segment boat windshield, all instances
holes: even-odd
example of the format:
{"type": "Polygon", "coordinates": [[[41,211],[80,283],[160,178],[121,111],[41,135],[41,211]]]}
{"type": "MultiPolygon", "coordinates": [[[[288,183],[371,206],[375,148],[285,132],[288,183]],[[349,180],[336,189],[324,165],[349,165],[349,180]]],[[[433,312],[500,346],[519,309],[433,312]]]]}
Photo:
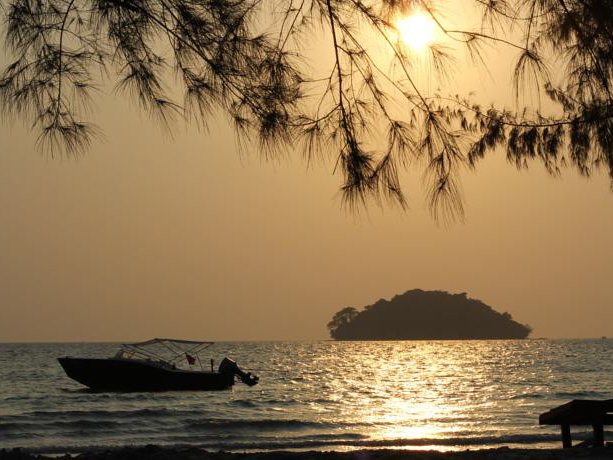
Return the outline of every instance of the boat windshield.
{"type": "Polygon", "coordinates": [[[122,344],[121,348],[114,357],[116,359],[141,359],[153,361],[159,364],[174,368],[187,368],[191,369],[195,366],[204,371],[204,367],[199,354],[201,352],[214,344],[214,342],[193,341],[185,340],[161,338],[155,338],[147,341],[129,344],[122,344]]]}

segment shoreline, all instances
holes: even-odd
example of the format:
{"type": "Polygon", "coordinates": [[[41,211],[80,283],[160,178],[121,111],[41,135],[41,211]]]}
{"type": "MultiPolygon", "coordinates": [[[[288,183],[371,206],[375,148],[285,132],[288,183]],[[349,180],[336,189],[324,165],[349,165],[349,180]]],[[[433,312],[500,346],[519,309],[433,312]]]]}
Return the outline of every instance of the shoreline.
{"type": "Polygon", "coordinates": [[[509,460],[590,459],[603,460],[613,458],[613,446],[609,445],[601,448],[539,449],[499,447],[495,448],[453,451],[394,449],[364,449],[345,451],[291,451],[287,450],[252,452],[209,451],[196,447],[162,447],[154,445],[141,447],[118,447],[90,450],[69,454],[39,454],[29,453],[27,448],[0,449],[0,460],[56,460],[60,459],[99,460],[447,460],[451,459],[464,460],[475,460],[490,459],[509,460]]]}

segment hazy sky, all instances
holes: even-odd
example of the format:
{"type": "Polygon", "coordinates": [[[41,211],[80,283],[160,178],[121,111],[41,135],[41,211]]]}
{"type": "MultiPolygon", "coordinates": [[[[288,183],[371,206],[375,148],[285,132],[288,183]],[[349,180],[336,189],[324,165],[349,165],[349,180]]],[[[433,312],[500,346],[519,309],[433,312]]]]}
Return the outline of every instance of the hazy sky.
{"type": "MultiPolygon", "coordinates": [[[[613,196],[604,173],[586,181],[573,170],[565,170],[561,180],[548,177],[539,163],[520,173],[505,162],[504,154],[492,155],[475,171],[462,174],[466,203],[466,222],[446,228],[437,226],[425,209],[420,184],[422,170],[410,170],[402,179],[411,204],[409,212],[372,207],[369,214],[355,215],[342,211],[338,194],[340,178],[332,176],[333,163],[308,168],[298,154],[272,164],[261,161],[256,153],[239,157],[230,129],[222,117],[212,122],[209,134],[182,128],[173,140],[125,101],[108,96],[94,116],[107,136],[78,161],[52,159],[35,151],[35,136],[19,123],[0,124],[0,341],[137,340],[158,336],[218,340],[283,339],[326,339],[326,322],[343,306],[359,307],[416,288],[465,292],[534,327],[533,337],[587,337],[613,335],[613,301],[612,274],[613,196]]],[[[509,71],[505,66],[493,70],[493,81],[472,69],[461,77],[486,99],[509,71]]]]}

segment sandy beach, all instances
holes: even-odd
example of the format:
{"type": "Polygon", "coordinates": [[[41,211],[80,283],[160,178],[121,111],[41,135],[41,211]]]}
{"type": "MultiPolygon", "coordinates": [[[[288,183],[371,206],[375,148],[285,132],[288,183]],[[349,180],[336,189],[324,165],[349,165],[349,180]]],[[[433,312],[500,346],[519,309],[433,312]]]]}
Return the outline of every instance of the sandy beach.
{"type": "Polygon", "coordinates": [[[538,460],[559,459],[613,459],[613,447],[609,446],[603,448],[539,449],[501,448],[444,452],[425,450],[395,450],[391,449],[359,450],[346,452],[328,451],[283,451],[240,453],[222,451],[212,452],[193,447],[185,448],[176,448],[152,446],[130,447],[89,451],[75,454],[60,456],[50,456],[30,454],[25,449],[0,450],[0,460],[49,460],[68,459],[91,460],[419,460],[457,459],[462,460],[495,459],[504,460],[523,460],[534,459],[538,460]]]}

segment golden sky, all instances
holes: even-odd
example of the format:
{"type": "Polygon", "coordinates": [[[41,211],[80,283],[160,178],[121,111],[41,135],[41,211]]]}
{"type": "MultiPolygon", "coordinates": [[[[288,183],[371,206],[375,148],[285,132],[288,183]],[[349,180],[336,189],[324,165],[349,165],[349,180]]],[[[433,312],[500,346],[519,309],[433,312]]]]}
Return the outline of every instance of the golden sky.
{"type": "MultiPolygon", "coordinates": [[[[372,207],[368,214],[355,215],[342,210],[338,193],[341,178],[332,176],[333,162],[308,167],[298,153],[276,162],[261,161],[255,148],[245,156],[238,155],[232,131],[223,118],[212,119],[209,133],[181,127],[171,140],[132,104],[110,95],[102,97],[95,118],[105,131],[105,138],[78,160],[52,159],[35,151],[35,136],[18,122],[0,124],[0,341],[138,340],[156,336],[212,340],[315,339],[327,338],[326,323],[343,306],[359,307],[416,288],[465,292],[534,327],[533,337],[597,337],[613,334],[613,290],[610,285],[612,271],[613,199],[608,179],[602,172],[587,181],[569,168],[560,179],[549,178],[539,163],[520,173],[506,163],[503,152],[489,157],[475,171],[462,174],[466,203],[466,221],[447,228],[436,225],[425,209],[421,188],[421,170],[412,169],[402,176],[410,207],[409,212],[372,207]]],[[[463,91],[475,90],[485,100],[507,100],[509,65],[497,60],[491,77],[469,66],[462,69],[457,81],[463,91]]]]}

